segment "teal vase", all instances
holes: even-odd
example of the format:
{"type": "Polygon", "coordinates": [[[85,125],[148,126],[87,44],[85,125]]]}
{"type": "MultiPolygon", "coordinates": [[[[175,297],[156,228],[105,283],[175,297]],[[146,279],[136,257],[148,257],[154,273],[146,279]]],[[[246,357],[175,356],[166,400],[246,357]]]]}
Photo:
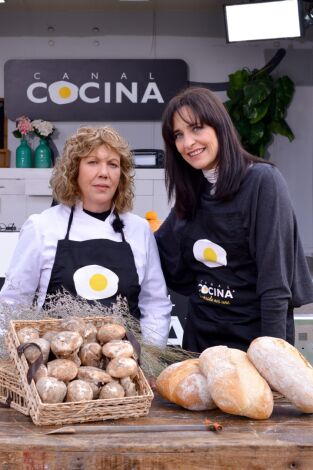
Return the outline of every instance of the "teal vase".
{"type": "Polygon", "coordinates": [[[20,145],[17,147],[16,152],[16,167],[19,168],[31,168],[32,166],[32,151],[26,140],[22,137],[20,145]]]}
{"type": "Polygon", "coordinates": [[[47,144],[45,139],[40,139],[40,143],[39,144],[35,150],[35,168],[50,168],[52,163],[52,162],[51,155],[52,157],[51,151],[48,145],[47,144]]]}

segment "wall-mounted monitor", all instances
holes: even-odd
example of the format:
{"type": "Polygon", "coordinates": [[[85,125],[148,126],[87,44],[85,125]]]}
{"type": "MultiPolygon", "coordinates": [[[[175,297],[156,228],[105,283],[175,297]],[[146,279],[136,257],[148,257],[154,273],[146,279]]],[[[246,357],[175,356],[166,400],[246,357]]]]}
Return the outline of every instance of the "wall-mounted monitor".
{"type": "Polygon", "coordinates": [[[233,42],[263,40],[301,37],[303,32],[303,20],[301,0],[280,0],[276,1],[269,1],[224,5],[224,14],[226,29],[227,42],[233,42]]]}

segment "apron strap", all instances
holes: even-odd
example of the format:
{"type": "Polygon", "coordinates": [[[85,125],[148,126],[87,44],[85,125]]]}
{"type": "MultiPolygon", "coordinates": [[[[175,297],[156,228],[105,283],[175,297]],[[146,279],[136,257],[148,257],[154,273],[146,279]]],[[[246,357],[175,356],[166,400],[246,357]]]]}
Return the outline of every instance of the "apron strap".
{"type": "MultiPolygon", "coordinates": [[[[120,218],[118,213],[114,210],[115,219],[113,220],[112,224],[114,231],[120,233],[122,238],[122,242],[126,242],[125,236],[123,231],[124,223],[120,218]]],[[[74,210],[74,206],[72,206],[70,216],[69,218],[67,230],[65,238],[67,241],[69,238],[69,234],[73,219],[74,210]]]]}
{"type": "Polygon", "coordinates": [[[125,236],[123,231],[124,223],[120,218],[118,213],[114,210],[115,219],[113,220],[112,225],[115,232],[117,232],[121,233],[122,238],[123,242],[126,242],[125,236]]]}
{"type": "Polygon", "coordinates": [[[74,206],[72,206],[70,215],[68,223],[67,232],[65,238],[67,241],[69,238],[69,234],[72,223],[74,211],[74,206]]]}

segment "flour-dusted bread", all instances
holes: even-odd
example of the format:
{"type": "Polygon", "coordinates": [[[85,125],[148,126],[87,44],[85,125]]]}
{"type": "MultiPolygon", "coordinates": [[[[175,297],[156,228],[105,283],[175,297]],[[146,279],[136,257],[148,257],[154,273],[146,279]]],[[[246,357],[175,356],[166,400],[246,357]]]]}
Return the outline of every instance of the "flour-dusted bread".
{"type": "Polygon", "coordinates": [[[247,352],[250,359],[261,374],[265,378],[272,388],[278,391],[294,404],[297,408],[306,413],[313,413],[313,367],[301,354],[297,349],[282,339],[271,337],[260,337],[253,340],[247,352]]]}
{"type": "Polygon", "coordinates": [[[226,347],[227,346],[216,346],[207,349],[200,354],[199,361],[199,366],[202,372],[207,378],[208,388],[213,400],[220,409],[225,412],[236,415],[244,416],[255,419],[265,419],[269,418],[273,410],[273,396],[269,386],[250,361],[246,353],[240,350],[226,347]]]}
{"type": "Polygon", "coordinates": [[[205,377],[200,372],[198,359],[189,359],[184,361],[172,364],[162,371],[158,377],[156,383],[157,392],[166,399],[189,410],[207,410],[216,408],[209,392],[205,377]]]}

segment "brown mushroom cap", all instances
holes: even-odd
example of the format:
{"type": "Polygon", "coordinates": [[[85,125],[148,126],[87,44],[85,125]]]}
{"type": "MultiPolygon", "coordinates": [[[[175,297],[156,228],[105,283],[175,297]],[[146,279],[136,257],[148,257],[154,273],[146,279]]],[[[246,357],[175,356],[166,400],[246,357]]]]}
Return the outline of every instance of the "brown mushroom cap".
{"type": "Polygon", "coordinates": [[[47,366],[48,376],[54,377],[66,383],[72,380],[77,376],[78,372],[78,367],[72,360],[66,359],[56,359],[48,362],[47,366]]]}
{"type": "Polygon", "coordinates": [[[106,372],[115,378],[123,378],[128,376],[132,377],[136,375],[138,371],[138,367],[137,363],[133,358],[125,357],[116,357],[110,361],[107,367],[106,372]]]}
{"type": "Polygon", "coordinates": [[[136,396],[138,395],[138,391],[137,390],[136,385],[130,377],[126,377],[120,379],[121,386],[123,387],[125,391],[125,395],[128,397],[132,396],[136,396]]]}
{"type": "Polygon", "coordinates": [[[74,380],[68,384],[67,391],[66,401],[69,402],[79,402],[83,401],[92,400],[93,398],[93,391],[89,383],[85,381],[81,380],[74,380]]]}
{"type": "MultiPolygon", "coordinates": [[[[86,380],[83,380],[88,383],[92,389],[93,393],[93,399],[98,399],[99,397],[100,392],[101,388],[101,384],[99,385],[98,385],[90,381],[86,380]]],[[[81,380],[80,378],[79,380],[81,380]]]]}
{"type": "Polygon", "coordinates": [[[100,392],[99,399],[121,398],[125,397],[125,392],[124,388],[120,385],[118,381],[113,381],[103,386],[100,392]]]}
{"type": "Polygon", "coordinates": [[[23,327],[25,328],[21,328],[17,333],[18,338],[21,344],[31,342],[34,340],[39,338],[39,334],[38,330],[32,327],[23,327]]]}
{"type": "Polygon", "coordinates": [[[64,382],[60,381],[53,377],[41,377],[36,384],[37,391],[43,403],[59,403],[63,402],[67,392],[67,388],[64,382]]]}
{"type": "Polygon", "coordinates": [[[91,343],[87,343],[83,344],[80,350],[79,355],[81,362],[82,366],[90,366],[97,367],[99,368],[102,356],[102,351],[101,346],[97,343],[93,342],[91,343]]]}
{"type": "Polygon", "coordinates": [[[35,362],[38,357],[42,354],[44,364],[47,363],[50,351],[50,344],[46,339],[42,338],[36,338],[30,342],[38,345],[40,349],[39,349],[35,346],[30,345],[26,350],[25,348],[24,354],[28,362],[31,363],[35,362]]]}
{"type": "Polygon", "coordinates": [[[87,323],[84,330],[83,329],[82,336],[85,343],[94,342],[98,341],[97,340],[97,329],[95,325],[91,323],[87,323]]]}
{"type": "Polygon", "coordinates": [[[101,345],[115,339],[121,339],[125,336],[126,332],[125,327],[119,324],[108,323],[106,324],[101,326],[97,334],[97,339],[101,345]]]}
{"type": "Polygon", "coordinates": [[[34,376],[35,383],[37,383],[39,379],[43,377],[47,377],[48,375],[47,367],[43,364],[41,364],[38,368],[34,376]]]}
{"type": "Polygon", "coordinates": [[[82,366],[78,369],[78,373],[77,378],[83,380],[97,384],[104,384],[112,381],[112,377],[106,372],[98,368],[89,366],[82,366]]]}
{"type": "Polygon", "coordinates": [[[102,353],[106,356],[110,358],[120,357],[121,356],[128,357],[132,357],[134,353],[134,349],[132,345],[129,341],[125,340],[112,340],[102,346],[102,353]]]}
{"type": "Polygon", "coordinates": [[[51,349],[57,358],[67,358],[78,352],[79,349],[83,342],[81,335],[77,332],[65,331],[61,331],[52,339],[51,344],[51,349]]]}
{"type": "Polygon", "coordinates": [[[86,323],[85,322],[82,318],[78,317],[69,317],[71,318],[63,319],[60,323],[60,330],[65,331],[70,331],[74,332],[74,331],[78,332],[83,337],[83,333],[86,327],[86,323]]]}
{"type": "Polygon", "coordinates": [[[47,331],[42,335],[42,339],[43,338],[50,342],[50,344],[55,335],[59,333],[59,331],[51,330],[47,331]]]}

